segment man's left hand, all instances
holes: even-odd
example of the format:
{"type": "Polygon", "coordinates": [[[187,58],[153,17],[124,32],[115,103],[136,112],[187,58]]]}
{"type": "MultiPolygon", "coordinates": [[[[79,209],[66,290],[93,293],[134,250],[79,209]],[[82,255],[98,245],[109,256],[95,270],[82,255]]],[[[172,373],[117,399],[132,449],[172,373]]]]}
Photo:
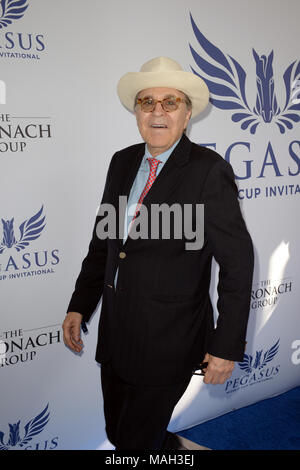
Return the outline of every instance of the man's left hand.
{"type": "Polygon", "coordinates": [[[232,372],[234,368],[234,361],[224,359],[213,356],[207,353],[204,358],[203,362],[208,362],[208,367],[202,370],[205,372],[204,383],[209,384],[224,384],[226,380],[228,380],[231,376],[232,372]]]}

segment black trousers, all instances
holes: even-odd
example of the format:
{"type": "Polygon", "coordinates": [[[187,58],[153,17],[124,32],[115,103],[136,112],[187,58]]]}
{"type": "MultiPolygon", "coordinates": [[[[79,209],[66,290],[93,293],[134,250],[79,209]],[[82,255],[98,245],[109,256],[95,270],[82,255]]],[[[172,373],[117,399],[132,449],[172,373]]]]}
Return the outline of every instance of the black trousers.
{"type": "Polygon", "coordinates": [[[109,363],[101,364],[101,376],[107,437],[117,450],[151,450],[176,449],[176,442],[174,442],[174,435],[167,432],[167,427],[176,404],[182,396],[191,380],[189,379],[182,383],[175,386],[166,386],[162,387],[148,386],[137,386],[128,384],[121,380],[114,371],[109,363]]]}

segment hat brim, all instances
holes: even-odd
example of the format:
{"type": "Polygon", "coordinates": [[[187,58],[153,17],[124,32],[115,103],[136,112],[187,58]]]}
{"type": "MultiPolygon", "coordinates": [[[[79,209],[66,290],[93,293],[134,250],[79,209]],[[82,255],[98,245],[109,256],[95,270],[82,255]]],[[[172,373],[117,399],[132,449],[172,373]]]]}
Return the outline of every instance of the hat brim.
{"type": "Polygon", "coordinates": [[[190,99],[192,103],[192,117],[199,115],[206,107],[209,101],[209,91],[205,81],[193,73],[184,71],[169,71],[165,72],[162,71],[158,72],[130,72],[124,75],[119,81],[117,88],[118,95],[123,105],[132,112],[134,111],[134,104],[137,93],[145,89],[156,87],[164,87],[176,89],[186,94],[190,99]]]}

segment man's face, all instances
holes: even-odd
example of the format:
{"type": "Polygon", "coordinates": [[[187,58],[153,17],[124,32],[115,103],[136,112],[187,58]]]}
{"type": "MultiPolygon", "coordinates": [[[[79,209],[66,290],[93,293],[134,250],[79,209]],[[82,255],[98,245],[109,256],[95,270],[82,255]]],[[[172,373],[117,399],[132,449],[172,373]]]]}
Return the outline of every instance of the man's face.
{"type": "MultiPolygon", "coordinates": [[[[168,149],[182,136],[183,132],[187,125],[192,111],[188,110],[185,102],[180,102],[177,110],[170,112],[166,112],[162,107],[161,103],[157,103],[153,112],[145,112],[141,110],[141,104],[136,104],[135,113],[139,130],[142,137],[147,144],[151,155],[154,157],[164,152],[168,149]]],[[[139,93],[138,98],[143,99],[147,97],[157,100],[162,100],[166,98],[185,98],[184,94],[178,90],[170,88],[160,87],[156,87],[143,90],[139,93]]]]}

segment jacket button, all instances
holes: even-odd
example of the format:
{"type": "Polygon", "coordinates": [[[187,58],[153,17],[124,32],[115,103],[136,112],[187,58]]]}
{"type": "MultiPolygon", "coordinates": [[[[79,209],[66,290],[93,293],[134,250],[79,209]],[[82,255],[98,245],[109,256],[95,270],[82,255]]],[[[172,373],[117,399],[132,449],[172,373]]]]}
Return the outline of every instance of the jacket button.
{"type": "Polygon", "coordinates": [[[126,253],[124,252],[120,252],[119,254],[119,258],[124,259],[126,257],[126,253]]]}

